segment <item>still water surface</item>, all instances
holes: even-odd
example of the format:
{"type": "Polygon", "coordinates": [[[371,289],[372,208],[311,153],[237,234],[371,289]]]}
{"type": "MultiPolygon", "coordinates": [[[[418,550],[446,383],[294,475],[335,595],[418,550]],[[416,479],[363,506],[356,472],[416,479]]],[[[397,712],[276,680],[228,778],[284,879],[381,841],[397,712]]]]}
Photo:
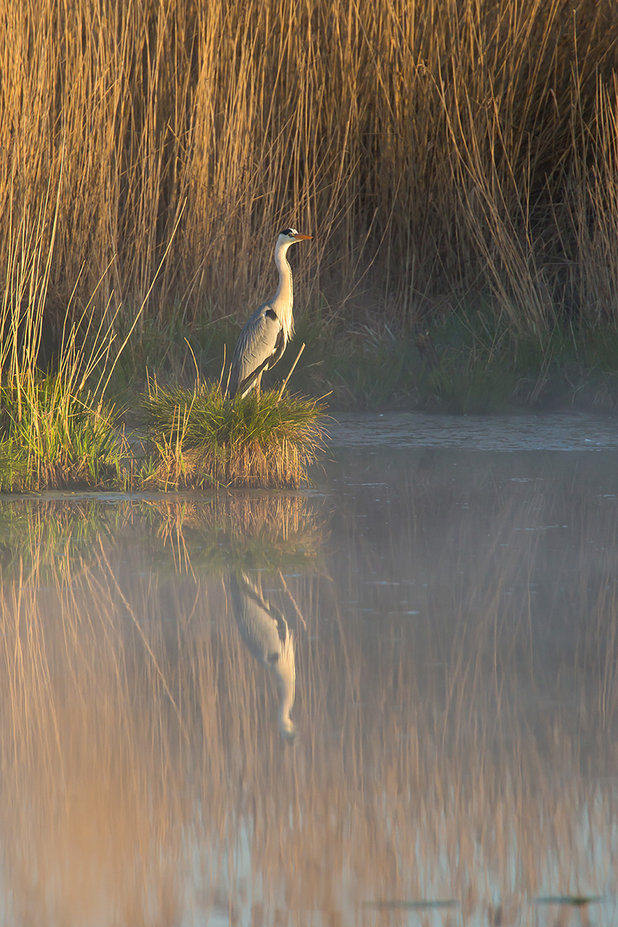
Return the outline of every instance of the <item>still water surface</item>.
{"type": "Polygon", "coordinates": [[[618,924],[618,428],[609,420],[582,417],[498,419],[352,416],[331,427],[332,445],[310,491],[303,493],[245,493],[176,497],[56,496],[0,501],[0,794],[2,923],[14,925],[545,925],[618,924]]]}

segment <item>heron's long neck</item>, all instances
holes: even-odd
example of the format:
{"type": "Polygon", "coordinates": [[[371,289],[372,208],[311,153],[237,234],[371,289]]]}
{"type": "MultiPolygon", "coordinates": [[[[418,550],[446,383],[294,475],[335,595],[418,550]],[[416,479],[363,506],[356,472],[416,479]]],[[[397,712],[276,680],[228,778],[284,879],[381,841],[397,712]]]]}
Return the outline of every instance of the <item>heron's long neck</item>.
{"type": "Polygon", "coordinates": [[[273,307],[278,313],[285,333],[288,339],[293,335],[293,284],[292,271],[286,255],[289,245],[287,243],[275,250],[275,262],[279,272],[279,285],[273,301],[273,307]]]}
{"type": "Polygon", "coordinates": [[[277,682],[279,693],[279,724],[282,735],[287,736],[293,734],[295,727],[290,717],[295,698],[295,661],[294,638],[293,632],[289,632],[282,646],[282,651],[275,670],[277,677],[277,682]]]}

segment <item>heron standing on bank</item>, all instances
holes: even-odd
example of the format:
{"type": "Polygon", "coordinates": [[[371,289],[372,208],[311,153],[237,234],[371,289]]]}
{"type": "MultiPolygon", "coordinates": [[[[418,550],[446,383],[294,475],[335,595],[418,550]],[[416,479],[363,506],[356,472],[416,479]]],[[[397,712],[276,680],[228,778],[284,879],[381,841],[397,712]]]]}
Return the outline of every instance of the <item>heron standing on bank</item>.
{"type": "Polygon", "coordinates": [[[292,228],[287,228],[279,234],[275,247],[274,260],[279,272],[279,285],[274,297],[266,302],[253,313],[241,331],[232,358],[228,389],[228,395],[232,397],[238,394],[244,397],[254,388],[259,396],[262,374],[273,367],[281,357],[293,333],[293,286],[292,271],[286,256],[288,248],[299,241],[312,239],[311,235],[302,234],[292,228]]]}

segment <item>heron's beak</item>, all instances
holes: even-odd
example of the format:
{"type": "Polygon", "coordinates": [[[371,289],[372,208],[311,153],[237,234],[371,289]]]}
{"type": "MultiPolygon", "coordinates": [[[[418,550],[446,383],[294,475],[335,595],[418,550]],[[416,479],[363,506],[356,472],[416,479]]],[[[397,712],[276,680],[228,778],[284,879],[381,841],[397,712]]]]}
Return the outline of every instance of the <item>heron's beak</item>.
{"type": "Polygon", "coordinates": [[[310,240],[314,237],[312,235],[302,234],[303,233],[299,233],[295,235],[295,241],[306,240],[310,240]]]}

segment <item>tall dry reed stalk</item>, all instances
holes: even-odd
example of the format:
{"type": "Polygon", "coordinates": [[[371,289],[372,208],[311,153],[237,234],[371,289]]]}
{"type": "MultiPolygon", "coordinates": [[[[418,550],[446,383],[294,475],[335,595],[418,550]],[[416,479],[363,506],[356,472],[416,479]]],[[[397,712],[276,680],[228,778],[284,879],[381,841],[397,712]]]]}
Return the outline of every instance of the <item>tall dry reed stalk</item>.
{"type": "Polygon", "coordinates": [[[546,333],[558,317],[616,326],[614,239],[617,206],[609,191],[615,184],[616,45],[618,29],[613,0],[447,0],[360,0],[223,3],[83,0],[70,4],[48,0],[0,1],[0,210],[0,260],[7,265],[9,217],[37,210],[63,170],[66,178],[57,215],[56,247],[50,273],[49,310],[62,319],[74,279],[83,306],[99,282],[96,311],[103,313],[113,292],[131,318],[145,297],[185,200],[188,204],[168,262],[148,303],[147,314],[164,328],[173,310],[189,322],[238,312],[241,317],[270,286],[270,251],[277,229],[292,222],[316,234],[314,259],[299,269],[306,303],[348,328],[365,321],[369,308],[392,325],[443,312],[444,303],[477,305],[481,298],[516,332],[546,333]]]}
{"type": "Polygon", "coordinates": [[[32,490],[76,484],[98,485],[111,480],[122,482],[121,464],[126,448],[118,430],[118,416],[105,397],[115,367],[141,315],[170,247],[165,249],[139,308],[131,318],[124,312],[124,338],[118,338],[119,303],[113,305],[111,295],[100,311],[96,309],[102,278],[82,305],[76,306],[81,270],[67,298],[57,334],[54,361],[43,347],[46,309],[49,301],[52,269],[56,255],[58,222],[66,179],[62,159],[55,189],[50,176],[41,202],[37,205],[9,203],[4,244],[5,274],[0,303],[0,484],[1,490],[32,490]]]}

